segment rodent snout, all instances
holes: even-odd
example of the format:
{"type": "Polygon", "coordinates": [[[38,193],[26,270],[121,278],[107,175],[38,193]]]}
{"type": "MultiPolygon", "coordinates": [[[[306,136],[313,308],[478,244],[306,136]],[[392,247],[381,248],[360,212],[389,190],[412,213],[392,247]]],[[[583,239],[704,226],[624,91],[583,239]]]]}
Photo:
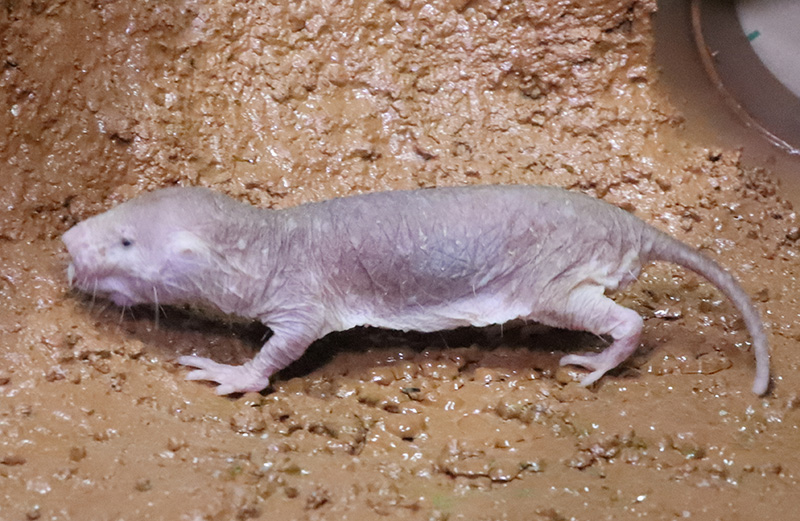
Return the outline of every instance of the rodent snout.
{"type": "Polygon", "coordinates": [[[89,240],[90,235],[84,223],[80,223],[63,234],[62,239],[73,262],[78,268],[85,263],[88,259],[105,255],[105,247],[98,247],[94,242],[89,240]]]}

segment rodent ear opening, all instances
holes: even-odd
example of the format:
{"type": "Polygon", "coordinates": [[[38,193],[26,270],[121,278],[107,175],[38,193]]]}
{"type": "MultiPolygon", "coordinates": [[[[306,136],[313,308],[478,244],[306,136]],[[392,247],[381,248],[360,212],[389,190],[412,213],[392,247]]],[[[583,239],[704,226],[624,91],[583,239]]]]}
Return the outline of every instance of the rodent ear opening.
{"type": "Polygon", "coordinates": [[[172,239],[172,253],[184,257],[205,257],[208,253],[208,247],[204,241],[192,233],[184,231],[173,234],[172,239]]]}

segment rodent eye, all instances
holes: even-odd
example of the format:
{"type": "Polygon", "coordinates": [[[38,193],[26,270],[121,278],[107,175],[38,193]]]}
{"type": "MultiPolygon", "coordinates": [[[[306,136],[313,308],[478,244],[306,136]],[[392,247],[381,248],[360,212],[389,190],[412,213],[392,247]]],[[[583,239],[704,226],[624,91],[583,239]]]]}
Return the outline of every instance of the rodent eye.
{"type": "Polygon", "coordinates": [[[122,238],[121,241],[121,245],[126,248],[131,246],[133,245],[133,241],[127,238],[122,238]]]}

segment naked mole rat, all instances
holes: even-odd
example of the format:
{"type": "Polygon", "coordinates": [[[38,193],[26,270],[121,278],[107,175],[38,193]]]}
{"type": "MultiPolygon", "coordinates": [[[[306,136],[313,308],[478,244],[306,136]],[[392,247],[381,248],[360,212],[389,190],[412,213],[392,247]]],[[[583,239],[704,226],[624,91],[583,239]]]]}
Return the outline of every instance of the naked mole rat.
{"type": "Polygon", "coordinates": [[[484,326],[521,318],[548,325],[612,336],[613,343],[600,353],[566,354],[559,363],[579,365],[592,371],[581,380],[588,386],[629,357],[637,349],[644,320],[634,311],[619,305],[604,295],[636,280],[644,263],[659,260],[675,263],[703,275],[721,290],[740,311],[753,342],[756,364],[753,392],[764,395],[769,385],[768,343],[758,311],[736,280],[714,261],[623,210],[594,198],[553,187],[531,186],[474,186],[370,193],[278,210],[258,209],[206,188],[169,188],[151,192],[77,224],[62,237],[73,260],[68,270],[70,281],[82,291],[106,295],[116,304],[204,302],[230,313],[263,322],[274,332],[254,359],[241,366],[226,365],[196,356],[180,356],[179,363],[194,368],[186,378],[217,382],[217,394],[263,390],[272,374],[299,358],[311,343],[329,333],[362,325],[402,330],[433,331],[469,325],[484,326]]]}

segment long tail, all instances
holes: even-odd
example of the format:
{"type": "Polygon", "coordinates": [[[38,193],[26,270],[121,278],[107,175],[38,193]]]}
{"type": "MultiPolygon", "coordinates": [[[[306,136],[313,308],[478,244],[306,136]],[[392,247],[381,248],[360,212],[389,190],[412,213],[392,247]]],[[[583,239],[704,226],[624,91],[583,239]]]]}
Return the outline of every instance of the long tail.
{"type": "Polygon", "coordinates": [[[732,302],[742,315],[745,324],[752,338],[756,363],[756,373],[752,389],[758,396],[767,393],[770,381],[770,361],[768,341],[760,315],[747,294],[735,278],[714,261],[695,249],[659,231],[654,238],[652,246],[649,252],[645,254],[648,260],[661,260],[673,263],[692,270],[710,281],[732,302]]]}

